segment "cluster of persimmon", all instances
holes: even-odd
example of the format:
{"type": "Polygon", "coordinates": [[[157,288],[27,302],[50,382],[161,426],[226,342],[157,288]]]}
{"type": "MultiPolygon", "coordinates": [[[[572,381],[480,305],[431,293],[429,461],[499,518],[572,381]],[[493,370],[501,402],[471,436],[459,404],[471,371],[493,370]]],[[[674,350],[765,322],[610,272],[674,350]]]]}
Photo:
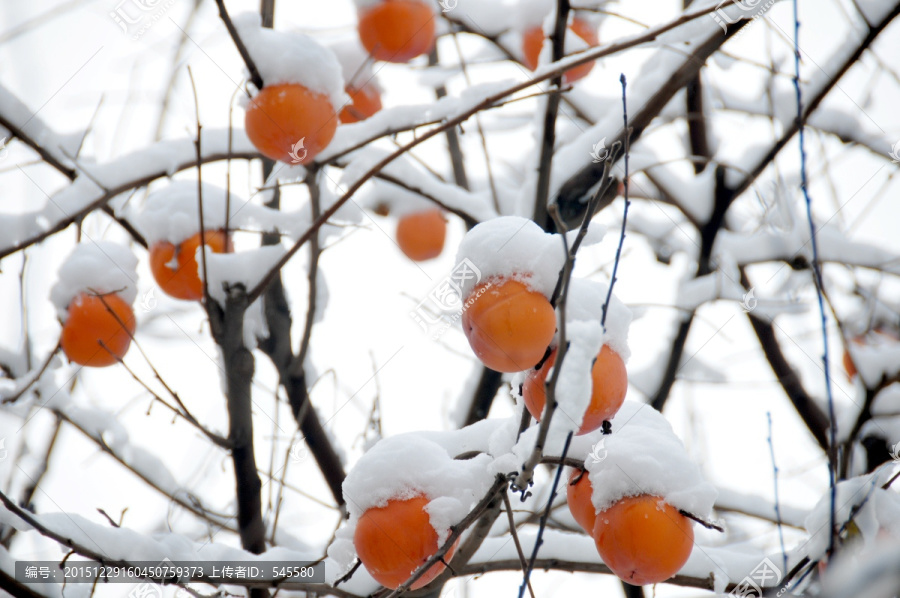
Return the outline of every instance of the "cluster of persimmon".
{"type": "MultiPolygon", "coordinates": [[[[252,98],[245,115],[245,127],[247,135],[256,148],[266,157],[284,162],[306,164],[313,160],[332,140],[338,123],[353,123],[366,119],[382,109],[381,96],[378,88],[371,80],[360,84],[349,80],[344,87],[351,100],[337,113],[328,95],[316,91],[296,82],[266,85],[252,98]],[[302,138],[304,155],[300,157],[294,146],[302,138]]],[[[404,63],[431,50],[435,40],[434,14],[430,5],[422,0],[383,0],[374,5],[360,8],[358,15],[358,34],[363,47],[376,60],[398,63],[404,63]]]]}
{"type": "MultiPolygon", "coordinates": [[[[533,70],[537,68],[541,51],[545,41],[545,35],[542,26],[536,25],[523,32],[522,39],[522,46],[523,62],[529,69],[533,70]]],[[[599,41],[595,28],[586,20],[575,15],[566,29],[574,34],[583,41],[589,48],[598,45],[599,41]]],[[[564,84],[571,84],[587,76],[595,65],[593,61],[572,68],[564,72],[563,78],[564,84]]]]}
{"type": "MultiPolygon", "coordinates": [[[[470,306],[462,315],[463,330],[474,353],[485,366],[496,371],[508,373],[528,371],[521,391],[527,410],[539,422],[546,402],[546,385],[549,372],[556,360],[556,348],[551,346],[556,333],[556,312],[548,297],[528,286],[517,277],[492,277],[474,288],[465,304],[470,306]]],[[[622,405],[627,391],[627,373],[622,357],[608,345],[603,345],[596,357],[591,370],[592,394],[577,434],[585,434],[600,428],[604,421],[610,420],[622,405]]]]}
{"type": "MultiPolygon", "coordinates": [[[[69,360],[82,366],[103,367],[117,363],[127,352],[136,329],[136,321],[132,307],[117,293],[102,294],[82,292],[71,301],[67,308],[67,316],[62,328],[60,344],[62,350],[69,360]]],[[[202,239],[199,232],[180,243],[174,244],[167,241],[157,241],[149,248],[149,259],[151,271],[159,287],[170,296],[184,300],[200,300],[204,296],[196,258],[196,251],[202,239]]],[[[207,247],[215,253],[230,252],[232,248],[230,237],[220,230],[208,230],[202,235],[207,247]]]]}
{"type": "Polygon", "coordinates": [[[597,549],[604,563],[621,579],[633,585],[644,585],[662,582],[674,576],[686,563],[691,553],[694,537],[691,521],[661,497],[645,494],[623,497],[598,514],[592,501],[592,486],[586,471],[575,469],[570,475],[567,487],[567,501],[570,512],[580,527],[593,538],[597,549]]]}

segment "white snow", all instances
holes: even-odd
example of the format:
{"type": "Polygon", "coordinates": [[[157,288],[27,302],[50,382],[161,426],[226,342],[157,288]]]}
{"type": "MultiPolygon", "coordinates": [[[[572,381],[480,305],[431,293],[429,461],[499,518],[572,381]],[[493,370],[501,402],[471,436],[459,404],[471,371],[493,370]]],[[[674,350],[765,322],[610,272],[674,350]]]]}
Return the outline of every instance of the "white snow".
{"type": "Polygon", "coordinates": [[[674,433],[668,421],[649,405],[627,400],[612,421],[612,434],[604,436],[598,432],[588,435],[595,444],[603,439],[606,457],[598,461],[586,455],[572,453],[573,457],[587,456],[585,465],[589,473],[593,491],[593,502],[598,513],[624,497],[648,494],[662,497],[668,504],[702,518],[709,517],[717,496],[715,488],[704,480],[697,464],[689,458],[681,441],[674,433]]]}
{"type": "MultiPolygon", "coordinates": [[[[398,216],[435,207],[436,203],[425,198],[432,198],[448,208],[460,211],[479,221],[496,217],[496,212],[491,206],[488,191],[471,192],[455,185],[438,179],[418,166],[407,156],[400,156],[381,169],[380,174],[400,184],[379,180],[374,181],[369,191],[364,193],[370,198],[365,201],[371,205],[384,202],[389,206],[393,215],[398,216]]],[[[379,162],[388,156],[390,152],[376,148],[369,148],[352,153],[341,175],[339,189],[347,189],[359,180],[379,162]]]]}
{"type": "MultiPolygon", "coordinates": [[[[609,287],[607,283],[587,279],[573,278],[570,282],[570,286],[567,298],[567,322],[590,321],[600,322],[609,287]]],[[[605,324],[603,343],[610,346],[627,364],[630,355],[630,350],[628,344],[628,332],[632,317],[631,310],[613,294],[610,299],[605,324]]]]}
{"type": "Polygon", "coordinates": [[[350,38],[344,38],[327,46],[334,54],[341,66],[343,78],[345,85],[351,85],[358,88],[366,84],[374,85],[380,90],[372,67],[373,61],[369,59],[368,54],[361,44],[357,36],[350,38]]]}
{"type": "MultiPolygon", "coordinates": [[[[178,180],[150,194],[136,219],[139,229],[150,244],[163,240],[176,245],[200,231],[199,204],[197,197],[198,187],[196,181],[178,180]]],[[[229,228],[252,228],[265,231],[282,231],[291,236],[298,236],[308,228],[309,218],[298,214],[271,209],[244,201],[232,191],[229,204],[226,189],[203,182],[202,189],[204,211],[203,225],[206,230],[224,229],[226,218],[226,205],[230,214],[229,228]]]]}
{"type": "MultiPolygon", "coordinates": [[[[363,455],[349,472],[343,484],[343,495],[346,501],[350,519],[335,535],[335,539],[328,548],[327,575],[332,579],[339,576],[351,566],[355,557],[352,539],[358,518],[369,508],[385,506],[389,500],[425,496],[430,501],[426,507],[430,522],[438,535],[439,544],[445,542],[449,535],[451,526],[461,521],[488,490],[494,479],[488,467],[491,460],[490,455],[482,454],[467,460],[454,460],[463,447],[480,445],[472,443],[487,437],[460,432],[436,433],[443,443],[436,442],[431,433],[410,433],[383,439],[363,455]]],[[[493,428],[498,424],[485,422],[479,429],[493,428]]]]}
{"type": "MultiPolygon", "coordinates": [[[[212,299],[224,307],[228,296],[228,289],[241,284],[247,292],[255,288],[282,257],[287,250],[279,244],[233,253],[215,253],[211,251],[205,251],[208,270],[207,281],[209,292],[212,299]]],[[[268,336],[261,300],[257,299],[244,313],[244,344],[251,349],[256,346],[256,340],[268,336]]],[[[196,259],[199,268],[202,272],[201,248],[197,247],[196,259]]]]}
{"type": "MultiPolygon", "coordinates": [[[[841,529],[853,516],[853,522],[864,545],[870,546],[876,541],[879,531],[883,528],[895,535],[900,533],[900,494],[880,488],[891,476],[891,467],[883,467],[870,474],[839,482],[836,487],[835,510],[835,527],[841,529]]],[[[805,526],[810,536],[802,548],[811,560],[817,560],[824,556],[829,546],[830,539],[828,531],[830,527],[831,513],[831,497],[829,489],[815,506],[806,519],[805,526]]]]}
{"type": "MultiPolygon", "coordinates": [[[[492,277],[504,277],[516,279],[549,298],[552,294],[566,258],[566,252],[562,239],[557,235],[546,233],[532,220],[516,216],[503,216],[480,223],[468,232],[459,246],[456,262],[460,263],[465,259],[470,260],[480,271],[482,281],[492,277]]],[[[462,296],[467,297],[477,283],[473,278],[463,282],[462,296]]]]}
{"type": "Polygon", "coordinates": [[[261,27],[259,15],[254,13],[243,13],[232,19],[262,78],[265,85],[297,83],[312,91],[328,96],[335,109],[339,110],[349,99],[345,94],[341,66],[333,52],[306,35],[298,32],[287,33],[261,27]]]}
{"type": "Polygon", "coordinates": [[[486,464],[491,460],[488,455],[480,455],[468,460],[454,460],[454,455],[425,434],[409,433],[381,440],[361,458],[348,474],[342,487],[350,515],[349,525],[353,525],[368,508],[385,506],[390,499],[406,499],[418,495],[426,496],[431,501],[427,507],[432,525],[442,542],[448,537],[450,526],[460,521],[486,492],[493,481],[493,476],[487,472],[486,464]]]}
{"type": "Polygon", "coordinates": [[[852,358],[860,377],[868,388],[874,388],[884,379],[890,379],[900,373],[900,342],[884,336],[869,335],[871,339],[879,338],[881,342],[873,341],[861,345],[851,342],[847,344],[847,348],[852,358]]]}
{"type": "Polygon", "coordinates": [[[51,289],[50,298],[54,305],[61,321],[66,322],[68,304],[78,295],[82,293],[104,294],[117,293],[129,304],[133,303],[137,294],[137,259],[128,247],[108,241],[86,239],[77,245],[60,267],[57,281],[51,289]]]}

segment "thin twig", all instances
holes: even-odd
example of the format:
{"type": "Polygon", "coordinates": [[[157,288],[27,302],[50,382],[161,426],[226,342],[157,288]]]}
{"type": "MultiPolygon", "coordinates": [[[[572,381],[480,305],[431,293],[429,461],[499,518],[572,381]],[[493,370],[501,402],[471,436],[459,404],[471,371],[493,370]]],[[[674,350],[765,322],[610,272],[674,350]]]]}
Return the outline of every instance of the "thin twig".
{"type": "Polygon", "coordinates": [[[793,0],[794,40],[794,80],[797,114],[796,124],[798,131],[800,158],[801,188],[805,202],[807,219],[811,236],[812,266],[820,315],[823,345],[823,362],[829,421],[829,446],[830,524],[829,554],[833,554],[835,543],[836,493],[837,464],[836,439],[837,431],[831,382],[827,320],[823,294],[824,283],[818,256],[818,246],[816,230],[812,214],[812,203],[808,188],[805,142],[805,124],[800,81],[800,62],[798,0],[793,0]]]}
{"type": "MultiPolygon", "coordinates": [[[[510,501],[507,493],[503,492],[502,497],[507,515],[510,534],[514,542],[522,567],[523,576],[527,574],[528,568],[528,564],[519,539],[510,501]]],[[[525,582],[532,598],[536,598],[530,581],[531,580],[526,578],[525,582]]]]}
{"type": "Polygon", "coordinates": [[[620,79],[622,90],[623,128],[625,132],[624,139],[624,177],[623,181],[624,191],[624,207],[621,231],[606,299],[602,309],[601,325],[604,329],[609,306],[612,296],[614,285],[617,279],[617,274],[626,232],[627,217],[630,204],[629,197],[629,177],[630,137],[631,133],[628,122],[627,101],[627,81],[623,72],[620,79]]]}
{"type": "Polygon", "coordinates": [[[776,517],[776,521],[783,560],[783,570],[787,570],[787,556],[784,541],[783,525],[780,507],[778,478],[779,480],[779,471],[775,456],[772,427],[772,421],[771,412],[767,411],[767,416],[768,434],[767,438],[769,446],[773,472],[774,496],[774,509],[776,517]]]}
{"type": "MultiPolygon", "coordinates": [[[[542,541],[543,534],[551,511],[551,508],[561,476],[563,470],[563,466],[559,465],[553,482],[544,513],[540,522],[534,546],[527,570],[525,572],[522,583],[520,587],[518,597],[523,598],[525,588],[529,581],[530,575],[533,570],[542,541]]],[[[561,456],[564,460],[567,454],[573,434],[571,430],[567,435],[561,456]]]]}

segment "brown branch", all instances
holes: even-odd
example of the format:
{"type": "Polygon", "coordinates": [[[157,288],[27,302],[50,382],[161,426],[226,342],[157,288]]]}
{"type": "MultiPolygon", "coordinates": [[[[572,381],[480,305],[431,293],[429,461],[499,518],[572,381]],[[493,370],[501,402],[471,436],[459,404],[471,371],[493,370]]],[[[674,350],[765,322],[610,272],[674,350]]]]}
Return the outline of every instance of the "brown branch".
{"type": "MultiPolygon", "coordinates": [[[[726,35],[713,34],[695,49],[694,51],[670,77],[658,87],[656,93],[651,96],[630,119],[630,125],[632,129],[632,144],[637,141],[650,123],[670,101],[675,94],[696,77],[710,56],[748,22],[742,21],[731,27],[726,35]]],[[[558,202],[562,205],[577,205],[581,200],[598,181],[603,168],[602,164],[590,163],[580,170],[560,187],[558,202]]],[[[624,142],[625,130],[620,129],[613,137],[614,141],[624,142]]]]}
{"type": "Polygon", "coordinates": [[[245,45],[241,39],[229,15],[225,6],[224,0],[216,0],[220,16],[233,42],[249,72],[251,82],[260,90],[264,88],[264,82],[256,66],[245,45]]]}
{"type": "MultiPolygon", "coordinates": [[[[563,72],[550,80],[550,85],[558,91],[547,96],[543,125],[536,191],[533,212],[533,219],[543,230],[550,230],[551,223],[547,209],[549,197],[551,168],[555,149],[556,129],[556,122],[559,109],[563,79],[563,72]]],[[[557,62],[565,56],[565,41],[569,8],[569,0],[557,0],[556,13],[556,20],[551,38],[552,46],[552,61],[557,62]]]]}
{"type": "MultiPolygon", "coordinates": [[[[453,174],[456,185],[465,190],[469,190],[469,184],[465,168],[465,163],[457,128],[451,128],[446,131],[446,135],[453,174]]],[[[435,44],[428,58],[429,62],[429,66],[435,66],[439,64],[438,50],[435,44]]],[[[435,88],[435,94],[438,100],[439,100],[447,95],[447,89],[442,83],[435,88]]]]}
{"type": "Polygon", "coordinates": [[[177,504],[191,513],[209,523],[233,532],[237,531],[229,525],[227,517],[220,514],[212,514],[201,506],[178,495],[171,495],[162,488],[158,486],[151,475],[135,468],[125,460],[123,456],[114,451],[99,435],[95,436],[92,432],[84,428],[80,424],[73,420],[63,411],[53,409],[54,413],[95,443],[100,449],[139,478],[168,499],[177,504]]]}
{"type": "MultiPolygon", "coordinates": [[[[197,167],[198,163],[194,156],[189,160],[177,165],[171,170],[166,169],[153,172],[111,188],[103,190],[97,198],[37,234],[14,245],[4,248],[0,248],[0,258],[13,254],[41,241],[79,221],[87,214],[101,207],[120,194],[146,185],[160,178],[166,178],[177,172],[197,167]]],[[[243,152],[230,155],[226,153],[222,154],[216,153],[204,157],[199,164],[204,164],[230,159],[253,159],[259,157],[258,153],[254,152],[243,152]]]]}
{"type": "Polygon", "coordinates": [[[463,426],[465,427],[487,418],[493,402],[503,382],[503,378],[502,373],[492,370],[483,366],[478,384],[473,395],[463,426]]]}
{"type": "MultiPolygon", "coordinates": [[[[492,107],[502,100],[534,85],[553,78],[574,67],[623,50],[655,40],[658,36],[688,22],[706,15],[714,10],[714,5],[690,14],[685,14],[669,23],[616,43],[583,51],[567,57],[562,65],[546,69],[541,75],[527,81],[516,84],[488,96],[470,108],[434,127],[412,141],[402,146],[381,160],[355,181],[335,203],[324,212],[248,294],[251,301],[257,299],[278,270],[282,268],[323,224],[337,212],[365,183],[393,161],[415,147],[452,127],[457,126],[475,114],[492,107]]],[[[711,54],[722,42],[712,38],[717,43],[707,42],[700,50],[707,50],[711,54]]],[[[658,108],[657,113],[668,102],[667,98],[658,108]]],[[[692,64],[697,57],[696,53],[687,63],[692,64]]],[[[736,27],[728,33],[731,34],[740,28],[736,27]]],[[[591,181],[588,185],[588,190],[595,183],[591,181]]],[[[682,75],[685,66],[677,72],[682,75]]],[[[671,91],[673,95],[681,85],[671,91]]],[[[624,140],[625,131],[620,133],[624,140]]]]}
{"type": "Polygon", "coordinates": [[[256,464],[253,442],[253,422],[251,388],[255,368],[253,355],[244,344],[243,328],[245,312],[250,303],[242,285],[236,285],[226,289],[226,298],[224,308],[214,301],[209,301],[206,306],[212,335],[221,349],[224,368],[227,407],[229,419],[229,440],[232,445],[231,453],[234,470],[236,491],[238,530],[243,548],[258,555],[265,551],[265,526],[262,519],[261,496],[261,482],[256,464]]]}
{"type": "MultiPolygon", "coordinates": [[[[849,54],[825,84],[815,93],[804,93],[804,102],[802,120],[805,122],[840,80],[858,61],[862,55],[872,44],[878,36],[900,13],[900,1],[893,8],[881,21],[874,25],[870,25],[865,36],[859,43],[853,52],[849,54]]],[[[734,195],[738,196],[748,189],[787,144],[799,132],[799,121],[795,118],[769,150],[752,168],[748,169],[748,173],[733,191],[734,195]]]]}
{"type": "MultiPolygon", "coordinates": [[[[55,156],[44,147],[33,139],[20,128],[15,125],[0,113],[0,127],[9,131],[12,136],[18,139],[35,151],[41,158],[45,162],[51,166],[70,180],[74,180],[77,176],[76,171],[72,168],[66,166],[55,156]]],[[[39,123],[43,122],[38,119],[39,123]]]]}
{"type": "MultiPolygon", "coordinates": [[[[798,374],[786,359],[779,344],[772,324],[748,311],[748,318],[763,352],[775,376],[791,403],[818,444],[823,450],[827,451],[829,444],[827,432],[829,428],[828,417],[806,390],[798,374]]],[[[744,288],[748,289],[752,287],[744,268],[740,268],[741,283],[744,288]]]]}
{"type": "MultiPolygon", "coordinates": [[[[279,381],[286,392],[292,413],[337,505],[343,506],[342,484],[346,474],[342,463],[320,421],[316,410],[312,407],[308,392],[303,362],[314,322],[316,277],[310,272],[309,309],[304,327],[304,334],[297,357],[293,353],[291,333],[293,320],[280,273],[273,279],[263,296],[263,304],[269,337],[259,341],[259,347],[269,358],[279,374],[279,381]]],[[[319,211],[318,187],[315,167],[310,167],[307,181],[313,218],[317,218],[319,211]]],[[[264,244],[280,243],[280,236],[274,235],[264,235],[264,244]]],[[[318,251],[311,253],[311,271],[316,271],[317,267],[318,251]]],[[[276,187],[271,207],[276,208],[280,190],[276,187]]]]}

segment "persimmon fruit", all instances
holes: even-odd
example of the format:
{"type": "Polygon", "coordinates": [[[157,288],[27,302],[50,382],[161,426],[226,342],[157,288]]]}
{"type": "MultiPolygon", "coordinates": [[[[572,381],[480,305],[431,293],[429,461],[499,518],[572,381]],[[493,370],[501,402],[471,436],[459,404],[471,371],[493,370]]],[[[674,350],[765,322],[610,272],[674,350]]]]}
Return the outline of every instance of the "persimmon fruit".
{"type": "Polygon", "coordinates": [[[542,293],[532,290],[520,281],[508,278],[494,277],[476,287],[466,302],[468,306],[462,317],[462,327],[471,347],[476,355],[486,367],[501,372],[517,372],[533,367],[542,359],[555,333],[556,325],[555,311],[549,301],[542,293]]]}
{"type": "Polygon", "coordinates": [[[441,254],[444,246],[446,235],[446,221],[441,209],[430,209],[425,211],[408,214],[399,219],[396,232],[396,241],[400,248],[406,256],[415,261],[422,261],[434,258],[441,254]]]}
{"type": "Polygon", "coordinates": [[[362,45],[376,60],[398,63],[405,63],[418,56],[430,52],[435,43],[435,17],[429,4],[421,0],[384,0],[374,6],[360,10],[358,16],[358,31],[362,45]]]}
{"type": "MultiPolygon", "coordinates": [[[[542,26],[535,26],[523,32],[523,61],[526,67],[532,70],[537,68],[541,51],[543,47],[545,37],[542,26]]],[[[596,46],[599,42],[596,32],[591,24],[583,19],[574,18],[568,29],[580,38],[590,47],[596,46]]],[[[567,70],[564,74],[564,82],[569,85],[587,76],[594,66],[594,60],[567,70]]]]}
{"type": "MultiPolygon", "coordinates": [[[[199,232],[177,245],[166,241],[157,241],[151,247],[149,253],[151,271],[157,283],[164,292],[175,298],[185,300],[199,300],[203,298],[202,282],[196,257],[196,252],[201,240],[199,232]]],[[[221,230],[209,230],[204,232],[204,241],[213,253],[226,253],[232,251],[231,239],[221,230]]]]}
{"type": "Polygon", "coordinates": [[[288,163],[305,164],[314,159],[332,140],[338,124],[337,114],[329,97],[325,94],[316,92],[296,83],[286,83],[266,86],[250,100],[245,116],[245,127],[247,136],[260,153],[271,159],[288,163]]]}
{"type": "Polygon", "coordinates": [[[567,487],[567,503],[571,514],[580,527],[591,535],[595,524],[596,514],[592,499],[592,488],[588,472],[580,469],[574,469],[569,477],[567,487]]]}
{"type": "Polygon", "coordinates": [[[645,495],[623,498],[607,509],[597,514],[592,535],[603,562],[623,581],[638,586],[662,582],[674,576],[686,563],[691,553],[694,537],[691,521],[659,496],[645,495]]]}
{"type": "Polygon", "coordinates": [[[344,89],[351,99],[342,109],[339,115],[340,122],[344,124],[352,124],[366,119],[379,112],[382,108],[381,95],[376,85],[372,83],[365,83],[364,85],[358,86],[349,85],[344,89]]]}
{"type": "MultiPolygon", "coordinates": [[[[367,509],[358,520],[354,534],[353,542],[359,559],[373,578],[387,588],[395,589],[409,579],[416,570],[439,550],[438,536],[430,522],[429,516],[425,508],[429,500],[423,496],[415,496],[408,499],[390,499],[384,507],[375,507],[367,509]]],[[[413,590],[423,587],[440,574],[445,568],[444,563],[436,562],[409,588],[413,590]]],[[[448,562],[457,547],[458,540],[443,557],[448,562]]]]}
{"type": "Polygon", "coordinates": [[[117,294],[106,294],[102,296],[82,292],[72,300],[67,309],[67,317],[62,329],[61,347],[69,360],[82,366],[103,367],[114,364],[126,354],[136,327],[134,314],[130,305],[117,294]]]}
{"type": "MultiPolygon", "coordinates": [[[[592,389],[590,402],[585,412],[577,435],[582,435],[600,428],[604,421],[612,419],[623,403],[627,392],[627,370],[621,357],[607,345],[603,345],[597,356],[591,369],[592,389]]],[[[556,350],[554,349],[540,368],[530,370],[523,385],[523,399],[527,409],[536,420],[540,421],[546,401],[546,383],[548,372],[555,362],[556,350]]]]}

